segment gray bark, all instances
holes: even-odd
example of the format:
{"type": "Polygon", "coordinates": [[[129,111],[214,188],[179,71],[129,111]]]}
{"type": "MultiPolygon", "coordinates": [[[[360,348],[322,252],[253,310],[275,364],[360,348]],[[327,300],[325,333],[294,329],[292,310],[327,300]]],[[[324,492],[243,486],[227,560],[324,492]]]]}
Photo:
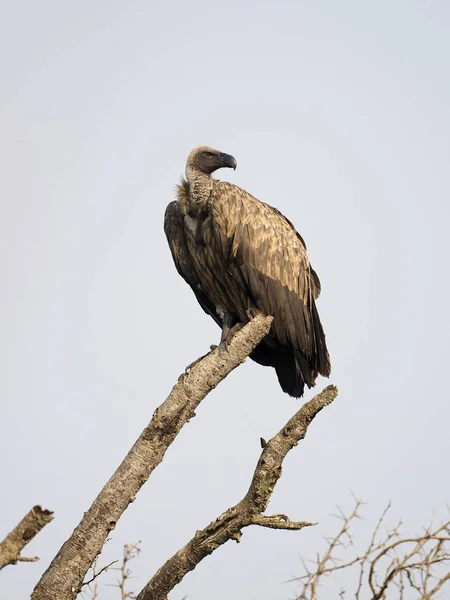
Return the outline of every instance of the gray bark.
{"type": "Polygon", "coordinates": [[[244,361],[270,329],[272,318],[260,314],[233,336],[226,352],[219,353],[217,348],[201,360],[186,374],[182,375],[166,400],[155,411],[151,420],[114,474],[104,487],[69,538],[64,544],[36,586],[31,596],[32,600],[74,600],[80,591],[84,578],[93,561],[101,551],[108,536],[121,516],[158,464],[162,461],[166,451],[183,427],[195,414],[195,409],[208,393],[218,385],[230,372],[244,361]]]}
{"type": "Polygon", "coordinates": [[[240,541],[242,529],[250,525],[258,525],[275,529],[298,530],[315,523],[292,521],[285,515],[268,516],[263,514],[267,507],[276,484],[282,473],[282,463],[288,452],[304,438],[311,422],[319,412],[336,398],[338,391],[335,386],[330,385],[303,406],[273,438],[265,444],[257,464],[248,492],[238,504],[228,509],[215,520],[202,530],[196,532],[193,538],[180,550],[162,566],[138,596],[136,600],[165,600],[168,594],[183,578],[188,572],[192,570],[206,557],[223,544],[230,540],[240,541]]]}
{"type": "Polygon", "coordinates": [[[40,559],[37,557],[33,557],[29,558],[21,556],[20,552],[39,532],[43,527],[53,519],[53,515],[52,511],[46,510],[37,505],[33,507],[14,529],[10,532],[0,545],[0,570],[6,566],[20,562],[34,562],[40,559]]]}

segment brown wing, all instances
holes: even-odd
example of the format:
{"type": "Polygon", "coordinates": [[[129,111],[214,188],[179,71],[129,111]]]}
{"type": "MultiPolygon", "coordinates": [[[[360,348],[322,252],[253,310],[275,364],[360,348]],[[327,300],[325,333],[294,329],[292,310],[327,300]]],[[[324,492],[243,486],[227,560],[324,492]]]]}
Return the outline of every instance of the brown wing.
{"type": "Polygon", "coordinates": [[[199,303],[202,307],[204,311],[208,314],[221,326],[221,323],[218,317],[214,306],[209,300],[204,291],[188,249],[185,236],[184,214],[178,202],[173,200],[166,208],[164,220],[164,229],[169,245],[176,268],[181,277],[188,283],[194,292],[199,303]]]}
{"type": "Polygon", "coordinates": [[[315,371],[328,376],[330,369],[329,359],[325,343],[325,338],[314,301],[320,294],[320,285],[317,275],[311,268],[304,243],[292,224],[277,210],[259,201],[239,187],[223,182],[215,182],[210,202],[210,209],[218,248],[234,277],[245,285],[257,308],[266,314],[275,315],[271,331],[280,343],[301,351],[315,371]]]}

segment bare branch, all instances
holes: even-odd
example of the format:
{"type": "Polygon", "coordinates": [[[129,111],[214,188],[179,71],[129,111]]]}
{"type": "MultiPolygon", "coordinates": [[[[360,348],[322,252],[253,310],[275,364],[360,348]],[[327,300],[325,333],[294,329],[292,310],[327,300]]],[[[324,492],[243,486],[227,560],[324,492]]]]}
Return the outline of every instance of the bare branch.
{"type": "Polygon", "coordinates": [[[282,473],[282,463],[287,454],[306,434],[308,427],[316,415],[334,400],[338,393],[336,386],[328,386],[321,393],[305,404],[271,440],[267,442],[259,458],[248,492],[238,504],[228,509],[214,521],[202,530],[196,532],[195,536],[180,550],[162,566],[138,596],[137,600],[164,600],[169,592],[180,582],[187,573],[195,568],[201,560],[210,554],[220,546],[230,540],[240,541],[243,528],[253,524],[282,529],[298,530],[313,523],[296,522],[290,521],[286,515],[265,516],[261,514],[266,509],[276,484],[282,473]]]}
{"type": "Polygon", "coordinates": [[[131,578],[131,571],[128,566],[128,563],[134,559],[140,554],[141,550],[139,546],[141,542],[136,543],[138,544],[125,544],[123,550],[122,565],[116,569],[120,571],[120,577],[115,585],[111,587],[116,587],[120,589],[121,600],[134,600],[136,597],[134,593],[126,590],[127,581],[131,578]]]}
{"type": "Polygon", "coordinates": [[[421,600],[429,600],[439,591],[446,581],[450,580],[450,572],[443,577],[439,580],[433,589],[422,597],[421,600]]]}
{"type": "MultiPolygon", "coordinates": [[[[351,537],[349,533],[349,526],[352,520],[359,518],[359,510],[362,504],[362,500],[355,498],[355,507],[350,515],[346,517],[341,508],[337,507],[339,514],[335,517],[342,521],[342,525],[340,530],[334,537],[329,540],[327,550],[322,557],[317,556],[317,566],[315,570],[309,573],[305,583],[303,585],[303,595],[299,597],[307,599],[306,591],[310,589],[311,598],[316,598],[317,594],[317,589],[322,577],[328,575],[334,571],[352,566],[360,559],[354,559],[347,563],[336,565],[333,554],[336,548],[343,545],[342,540],[346,535],[351,542],[351,537]],[[331,566],[327,565],[331,562],[331,566]]],[[[343,596],[344,592],[340,595],[343,596]]]]}
{"type": "Polygon", "coordinates": [[[108,535],[130,503],[134,501],[137,493],[163,458],[167,449],[183,427],[195,414],[195,410],[208,393],[218,385],[230,372],[244,361],[270,329],[272,318],[259,315],[233,336],[226,352],[212,351],[196,364],[188,373],[181,376],[168,397],[160,407],[156,409],[151,420],[115,473],[104,487],[71,536],[64,544],[34,589],[31,600],[74,600],[81,589],[82,582],[95,558],[100,553],[108,535]]]}
{"type": "Polygon", "coordinates": [[[0,545],[0,570],[6,566],[20,562],[34,562],[40,559],[37,557],[28,558],[20,556],[20,553],[23,549],[37,534],[41,529],[53,519],[53,511],[43,509],[38,505],[33,507],[14,529],[10,532],[0,545]]]}
{"type": "MultiPolygon", "coordinates": [[[[88,586],[96,580],[101,574],[105,572],[111,567],[119,561],[115,560],[101,568],[98,572],[96,569],[96,566],[93,566],[93,575],[89,580],[85,581],[82,583],[82,587],[88,585],[88,586]]],[[[96,561],[93,562],[96,563],[96,561]]]]}
{"type": "MultiPolygon", "coordinates": [[[[445,573],[444,569],[448,570],[450,563],[450,521],[434,528],[430,525],[422,535],[411,537],[402,537],[400,533],[401,521],[393,528],[389,529],[384,528],[386,515],[390,508],[390,502],[383,511],[376,525],[366,550],[358,555],[339,562],[335,554],[336,549],[341,546],[345,548],[353,544],[350,528],[354,519],[360,518],[359,512],[361,501],[355,499],[355,507],[350,515],[346,516],[338,508],[339,514],[335,516],[343,522],[341,528],[335,536],[327,541],[327,546],[323,554],[317,556],[316,569],[310,570],[302,559],[305,574],[295,579],[301,582],[302,586],[297,600],[316,600],[318,596],[318,588],[326,576],[334,575],[345,569],[357,568],[359,573],[355,580],[355,591],[352,597],[357,600],[368,597],[372,600],[383,600],[388,597],[390,587],[396,587],[395,596],[401,600],[410,596],[409,592],[413,592],[419,600],[431,600],[450,578],[450,572],[445,573]],[[342,541],[346,536],[350,543],[346,545],[342,541]]],[[[347,592],[341,589],[340,597],[344,598],[347,592]]]]}
{"type": "MultiPolygon", "coordinates": [[[[450,536],[442,535],[438,535],[447,529],[449,523],[445,523],[433,532],[427,532],[422,536],[400,539],[390,545],[386,545],[380,553],[375,556],[370,565],[369,578],[369,585],[373,595],[373,600],[379,600],[383,598],[388,587],[395,577],[404,571],[419,571],[424,574],[423,594],[426,592],[426,587],[431,575],[430,569],[434,565],[441,562],[450,560],[450,552],[445,552],[441,555],[443,544],[450,542],[450,536]],[[380,560],[384,557],[389,556],[390,552],[397,549],[399,546],[413,544],[412,549],[401,557],[399,557],[395,554],[387,568],[385,575],[380,585],[376,583],[375,575],[380,560]],[[428,553],[423,552],[424,548],[430,542],[437,542],[428,553]],[[416,561],[410,562],[410,559],[417,557],[416,561]],[[431,559],[429,555],[434,555],[437,557],[431,559]]],[[[445,577],[438,590],[449,577],[445,577]]]]}
{"type": "Polygon", "coordinates": [[[296,522],[292,521],[285,515],[275,515],[271,516],[259,515],[255,515],[253,518],[252,524],[260,525],[261,526],[275,529],[292,530],[299,530],[305,527],[318,525],[317,523],[307,522],[296,522]]]}

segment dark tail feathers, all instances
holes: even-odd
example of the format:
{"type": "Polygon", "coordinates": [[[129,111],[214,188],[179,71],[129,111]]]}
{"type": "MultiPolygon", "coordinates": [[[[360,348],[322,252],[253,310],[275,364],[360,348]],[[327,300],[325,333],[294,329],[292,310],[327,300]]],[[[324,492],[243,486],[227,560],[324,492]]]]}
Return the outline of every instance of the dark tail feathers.
{"type": "Polygon", "coordinates": [[[312,312],[315,341],[315,355],[312,361],[308,360],[299,350],[295,350],[291,348],[284,347],[282,352],[279,345],[274,365],[281,388],[289,395],[297,398],[303,396],[305,383],[310,388],[314,386],[317,376],[320,374],[326,377],[330,375],[331,368],[329,355],[326,346],[325,336],[314,302],[312,308],[312,312]]]}
{"type": "Polygon", "coordinates": [[[309,361],[301,351],[281,344],[272,338],[270,342],[267,338],[257,346],[250,357],[261,365],[274,367],[282,390],[291,396],[297,398],[303,396],[305,383],[309,388],[314,387],[316,379],[319,374],[328,377],[331,369],[330,360],[326,346],[325,336],[314,301],[311,307],[315,345],[315,354],[309,361]]]}
{"type": "Polygon", "coordinates": [[[284,352],[279,352],[276,364],[274,365],[280,385],[283,391],[293,397],[297,398],[302,396],[304,392],[304,388],[305,384],[311,387],[315,384],[315,378],[310,365],[304,356],[298,351],[294,351],[288,348],[284,348],[284,352]]]}

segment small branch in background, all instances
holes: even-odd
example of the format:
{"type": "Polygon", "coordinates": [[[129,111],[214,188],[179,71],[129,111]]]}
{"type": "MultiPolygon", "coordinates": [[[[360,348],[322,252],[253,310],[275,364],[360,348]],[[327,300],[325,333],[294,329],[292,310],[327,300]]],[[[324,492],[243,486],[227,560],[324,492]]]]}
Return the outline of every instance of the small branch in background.
{"type": "Polygon", "coordinates": [[[141,542],[137,542],[136,544],[124,544],[122,562],[121,567],[115,567],[116,570],[120,571],[120,575],[116,583],[111,586],[119,588],[121,596],[120,595],[121,600],[133,600],[137,597],[133,592],[125,590],[128,580],[132,578],[131,571],[128,564],[140,554],[141,550],[139,546],[141,542]]]}
{"type": "Polygon", "coordinates": [[[273,438],[265,444],[257,464],[248,492],[240,502],[226,511],[201,531],[197,531],[193,538],[160,568],[138,596],[136,600],[165,600],[168,594],[183,578],[188,572],[193,570],[203,559],[229,540],[241,541],[242,529],[250,525],[256,525],[285,530],[299,530],[315,523],[291,521],[286,515],[277,515],[269,516],[262,514],[266,509],[276,484],[282,474],[282,463],[288,452],[304,438],[311,422],[322,409],[332,403],[338,392],[335,386],[330,385],[303,406],[273,438]]]}
{"type": "Polygon", "coordinates": [[[342,560],[338,555],[337,549],[349,550],[354,544],[354,537],[350,530],[355,520],[360,518],[361,500],[355,500],[354,510],[347,516],[339,509],[339,515],[334,515],[342,521],[342,526],[335,536],[327,539],[327,548],[323,553],[318,555],[310,569],[302,559],[305,574],[292,580],[301,582],[302,587],[297,600],[317,600],[319,586],[324,582],[326,577],[332,576],[343,570],[356,569],[355,590],[351,593],[344,589],[340,591],[339,598],[346,598],[380,600],[386,598],[391,588],[395,588],[395,593],[398,598],[410,597],[412,591],[418,600],[432,600],[450,578],[450,520],[436,527],[429,525],[421,536],[405,537],[401,534],[402,521],[391,528],[386,527],[386,517],[391,507],[390,502],[382,513],[375,527],[368,545],[364,551],[349,559],[342,560]]]}
{"type": "Polygon", "coordinates": [[[80,591],[85,576],[93,562],[101,551],[109,533],[114,529],[121,516],[154,470],[162,461],[167,450],[186,423],[195,416],[195,410],[208,393],[213,389],[234,369],[244,361],[269,331],[273,318],[259,315],[235,334],[225,353],[216,349],[197,362],[188,373],[181,376],[166,400],[155,411],[151,420],[118,468],[83,517],[71,536],[63,545],[37,584],[31,596],[32,600],[74,600],[80,591]]]}
{"type": "Polygon", "coordinates": [[[90,589],[91,584],[94,583],[94,588],[93,586],[91,600],[96,600],[98,597],[98,577],[103,573],[108,571],[112,566],[118,562],[118,560],[115,560],[98,570],[97,562],[99,561],[97,556],[91,567],[92,573],[91,578],[86,581],[82,582],[82,588],[87,585],[90,589]]]}
{"type": "MultiPolygon", "coordinates": [[[[140,541],[135,544],[125,544],[123,548],[123,555],[120,567],[111,567],[120,561],[115,560],[98,570],[98,556],[94,561],[91,567],[92,575],[88,580],[83,582],[82,587],[88,586],[91,593],[89,600],[98,600],[99,595],[98,577],[109,570],[115,570],[120,571],[120,576],[117,580],[117,584],[105,584],[111,587],[116,587],[120,589],[121,600],[133,600],[136,595],[132,592],[125,591],[125,586],[128,580],[133,578],[132,573],[128,566],[131,561],[138,556],[141,550],[139,546],[141,543],[140,541]]],[[[82,597],[85,598],[85,593],[83,590],[82,597]]]]}
{"type": "MultiPolygon", "coordinates": [[[[88,580],[82,583],[82,587],[87,586],[91,592],[90,600],[98,600],[98,577],[100,573],[97,568],[98,557],[96,557],[91,567],[92,573],[92,577],[88,580]],[[92,583],[94,584],[92,590],[91,587],[92,583]]],[[[84,600],[84,595],[82,592],[82,596],[84,600]]]]}
{"type": "Polygon", "coordinates": [[[20,562],[34,562],[40,559],[37,557],[28,558],[21,556],[20,552],[37,534],[47,524],[53,519],[53,512],[49,510],[43,509],[39,505],[35,505],[20,522],[7,536],[0,544],[0,570],[6,566],[20,562]]]}

